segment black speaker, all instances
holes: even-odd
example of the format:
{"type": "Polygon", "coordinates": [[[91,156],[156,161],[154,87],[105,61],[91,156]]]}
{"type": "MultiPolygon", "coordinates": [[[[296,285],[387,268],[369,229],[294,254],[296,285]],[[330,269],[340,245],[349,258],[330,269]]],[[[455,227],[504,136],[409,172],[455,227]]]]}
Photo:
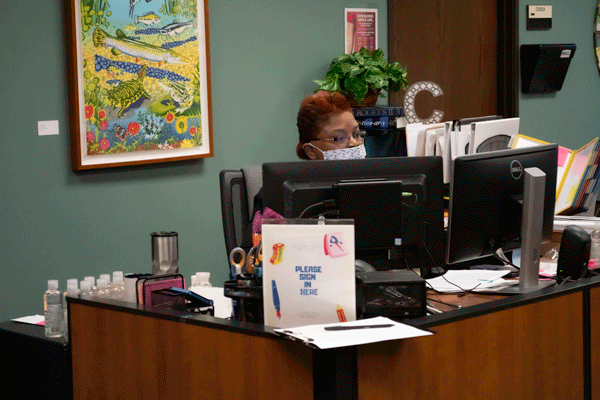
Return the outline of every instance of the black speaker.
{"type": "Polygon", "coordinates": [[[564,230],[561,241],[557,266],[557,277],[560,279],[572,278],[570,279],[578,279],[582,277],[587,273],[590,254],[591,242],[591,236],[581,227],[574,225],[568,225],[564,230]]]}

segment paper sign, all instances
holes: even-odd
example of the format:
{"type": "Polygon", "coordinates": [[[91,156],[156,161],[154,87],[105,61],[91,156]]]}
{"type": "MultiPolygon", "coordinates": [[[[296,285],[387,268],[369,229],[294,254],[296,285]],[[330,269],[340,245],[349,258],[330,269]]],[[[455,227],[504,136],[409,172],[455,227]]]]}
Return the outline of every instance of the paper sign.
{"type": "Polygon", "coordinates": [[[345,53],[350,54],[359,51],[362,46],[371,52],[376,50],[378,47],[377,28],[378,30],[377,9],[361,8],[345,8],[345,53]]]}
{"type": "Polygon", "coordinates": [[[38,136],[54,135],[58,135],[59,133],[59,125],[57,120],[52,120],[54,121],[38,121],[38,136]]]}
{"type": "Polygon", "coordinates": [[[305,325],[352,321],[356,319],[354,252],[354,225],[327,224],[322,225],[274,224],[262,224],[263,253],[263,289],[265,325],[282,328],[305,325]]]}

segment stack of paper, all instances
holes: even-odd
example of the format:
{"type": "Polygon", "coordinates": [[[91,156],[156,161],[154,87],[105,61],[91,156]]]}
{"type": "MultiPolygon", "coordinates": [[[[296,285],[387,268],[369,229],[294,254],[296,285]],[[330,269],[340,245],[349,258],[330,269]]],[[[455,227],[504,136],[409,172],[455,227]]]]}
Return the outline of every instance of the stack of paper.
{"type": "Polygon", "coordinates": [[[446,293],[454,293],[468,291],[476,292],[481,291],[489,292],[495,290],[499,290],[505,287],[518,284],[518,280],[506,280],[502,278],[510,273],[510,270],[450,270],[443,275],[427,280],[428,286],[439,292],[446,293]]]}
{"type": "Polygon", "coordinates": [[[399,323],[384,317],[373,318],[349,322],[302,326],[294,328],[287,328],[275,329],[275,332],[293,339],[301,341],[310,346],[325,349],[359,345],[384,341],[395,340],[430,335],[434,334],[405,324],[399,323]]]}

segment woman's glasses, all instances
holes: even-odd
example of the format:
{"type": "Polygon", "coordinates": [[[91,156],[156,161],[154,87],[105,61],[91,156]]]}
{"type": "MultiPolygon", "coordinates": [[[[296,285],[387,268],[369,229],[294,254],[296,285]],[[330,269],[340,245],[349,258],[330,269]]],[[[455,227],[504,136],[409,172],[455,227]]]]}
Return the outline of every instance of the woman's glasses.
{"type": "Polygon", "coordinates": [[[366,135],[365,131],[360,131],[355,131],[350,134],[346,133],[342,134],[337,134],[330,138],[317,138],[313,140],[319,141],[323,141],[335,143],[338,146],[343,147],[347,147],[350,142],[351,138],[360,144],[363,140],[366,135]]]}

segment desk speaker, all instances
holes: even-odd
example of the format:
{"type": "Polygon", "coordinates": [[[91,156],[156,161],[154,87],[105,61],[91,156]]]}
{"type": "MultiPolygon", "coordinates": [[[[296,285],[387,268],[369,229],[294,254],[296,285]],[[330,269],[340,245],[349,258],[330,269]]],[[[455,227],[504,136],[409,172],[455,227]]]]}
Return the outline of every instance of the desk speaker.
{"type": "Polygon", "coordinates": [[[591,236],[581,227],[574,225],[568,225],[564,230],[561,241],[557,266],[557,277],[560,279],[570,278],[575,280],[581,278],[587,273],[591,246],[591,236]]]}

